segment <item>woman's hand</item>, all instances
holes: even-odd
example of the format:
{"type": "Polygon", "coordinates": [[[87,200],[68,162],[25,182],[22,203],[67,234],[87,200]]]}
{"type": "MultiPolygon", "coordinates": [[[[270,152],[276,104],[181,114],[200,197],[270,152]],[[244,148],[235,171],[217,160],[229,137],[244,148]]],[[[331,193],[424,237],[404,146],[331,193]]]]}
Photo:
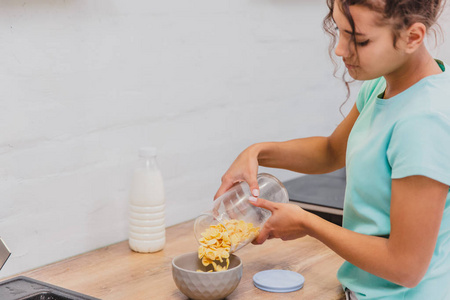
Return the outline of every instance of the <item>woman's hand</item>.
{"type": "Polygon", "coordinates": [[[255,244],[262,244],[266,239],[279,238],[283,240],[291,240],[303,237],[307,234],[306,229],[304,226],[308,212],[305,211],[297,205],[286,203],[276,203],[263,199],[256,199],[256,201],[249,201],[255,206],[270,210],[273,214],[265,223],[258,236],[253,242],[255,244]]]}
{"type": "Polygon", "coordinates": [[[259,197],[259,188],[257,180],[258,166],[259,168],[258,157],[258,151],[256,145],[253,145],[244,150],[235,160],[227,171],[222,177],[222,182],[215,196],[214,195],[214,200],[221,196],[223,194],[235,184],[243,181],[247,182],[254,197],[259,197]]]}

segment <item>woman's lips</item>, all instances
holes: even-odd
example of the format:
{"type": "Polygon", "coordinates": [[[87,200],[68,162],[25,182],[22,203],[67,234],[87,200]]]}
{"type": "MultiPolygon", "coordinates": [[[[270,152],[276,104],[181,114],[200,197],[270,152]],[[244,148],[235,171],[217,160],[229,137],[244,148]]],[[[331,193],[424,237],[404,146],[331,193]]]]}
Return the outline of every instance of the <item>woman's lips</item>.
{"type": "Polygon", "coordinates": [[[358,66],[354,65],[348,63],[344,61],[344,63],[347,69],[353,69],[357,67],[358,66]]]}

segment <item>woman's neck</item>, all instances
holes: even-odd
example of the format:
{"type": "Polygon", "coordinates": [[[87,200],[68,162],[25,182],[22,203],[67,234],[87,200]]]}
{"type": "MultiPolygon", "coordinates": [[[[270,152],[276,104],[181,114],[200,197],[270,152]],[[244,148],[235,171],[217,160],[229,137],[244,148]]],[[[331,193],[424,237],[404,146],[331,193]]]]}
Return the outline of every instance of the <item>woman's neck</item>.
{"type": "Polygon", "coordinates": [[[422,79],[429,76],[441,73],[443,73],[439,66],[423,44],[420,48],[408,57],[403,65],[394,72],[384,76],[386,80],[386,88],[384,96],[385,99],[390,98],[404,91],[422,79]]]}

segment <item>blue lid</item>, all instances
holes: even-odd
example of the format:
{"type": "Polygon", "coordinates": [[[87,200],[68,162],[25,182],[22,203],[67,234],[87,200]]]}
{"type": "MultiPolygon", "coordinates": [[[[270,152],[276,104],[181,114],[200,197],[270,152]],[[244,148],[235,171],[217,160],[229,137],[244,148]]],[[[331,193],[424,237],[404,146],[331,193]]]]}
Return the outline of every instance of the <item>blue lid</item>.
{"type": "Polygon", "coordinates": [[[260,289],[265,291],[281,293],[286,292],[292,292],[298,290],[302,288],[305,280],[303,276],[299,273],[287,270],[267,270],[256,273],[253,277],[253,281],[255,286],[260,289]]]}

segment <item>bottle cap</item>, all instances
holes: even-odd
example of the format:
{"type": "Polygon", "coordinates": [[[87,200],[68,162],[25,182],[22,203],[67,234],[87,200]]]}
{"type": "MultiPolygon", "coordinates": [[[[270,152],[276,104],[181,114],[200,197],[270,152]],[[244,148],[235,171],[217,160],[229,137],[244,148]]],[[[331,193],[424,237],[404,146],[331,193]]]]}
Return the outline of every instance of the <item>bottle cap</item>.
{"type": "Polygon", "coordinates": [[[253,281],[255,286],[260,289],[265,291],[278,293],[291,292],[298,290],[302,288],[305,280],[303,276],[299,273],[287,270],[267,270],[256,273],[253,277],[253,281]]]}
{"type": "Polygon", "coordinates": [[[143,147],[139,149],[139,156],[144,157],[149,157],[156,156],[157,151],[156,147],[152,147],[151,146],[147,147],[143,147]]]}

